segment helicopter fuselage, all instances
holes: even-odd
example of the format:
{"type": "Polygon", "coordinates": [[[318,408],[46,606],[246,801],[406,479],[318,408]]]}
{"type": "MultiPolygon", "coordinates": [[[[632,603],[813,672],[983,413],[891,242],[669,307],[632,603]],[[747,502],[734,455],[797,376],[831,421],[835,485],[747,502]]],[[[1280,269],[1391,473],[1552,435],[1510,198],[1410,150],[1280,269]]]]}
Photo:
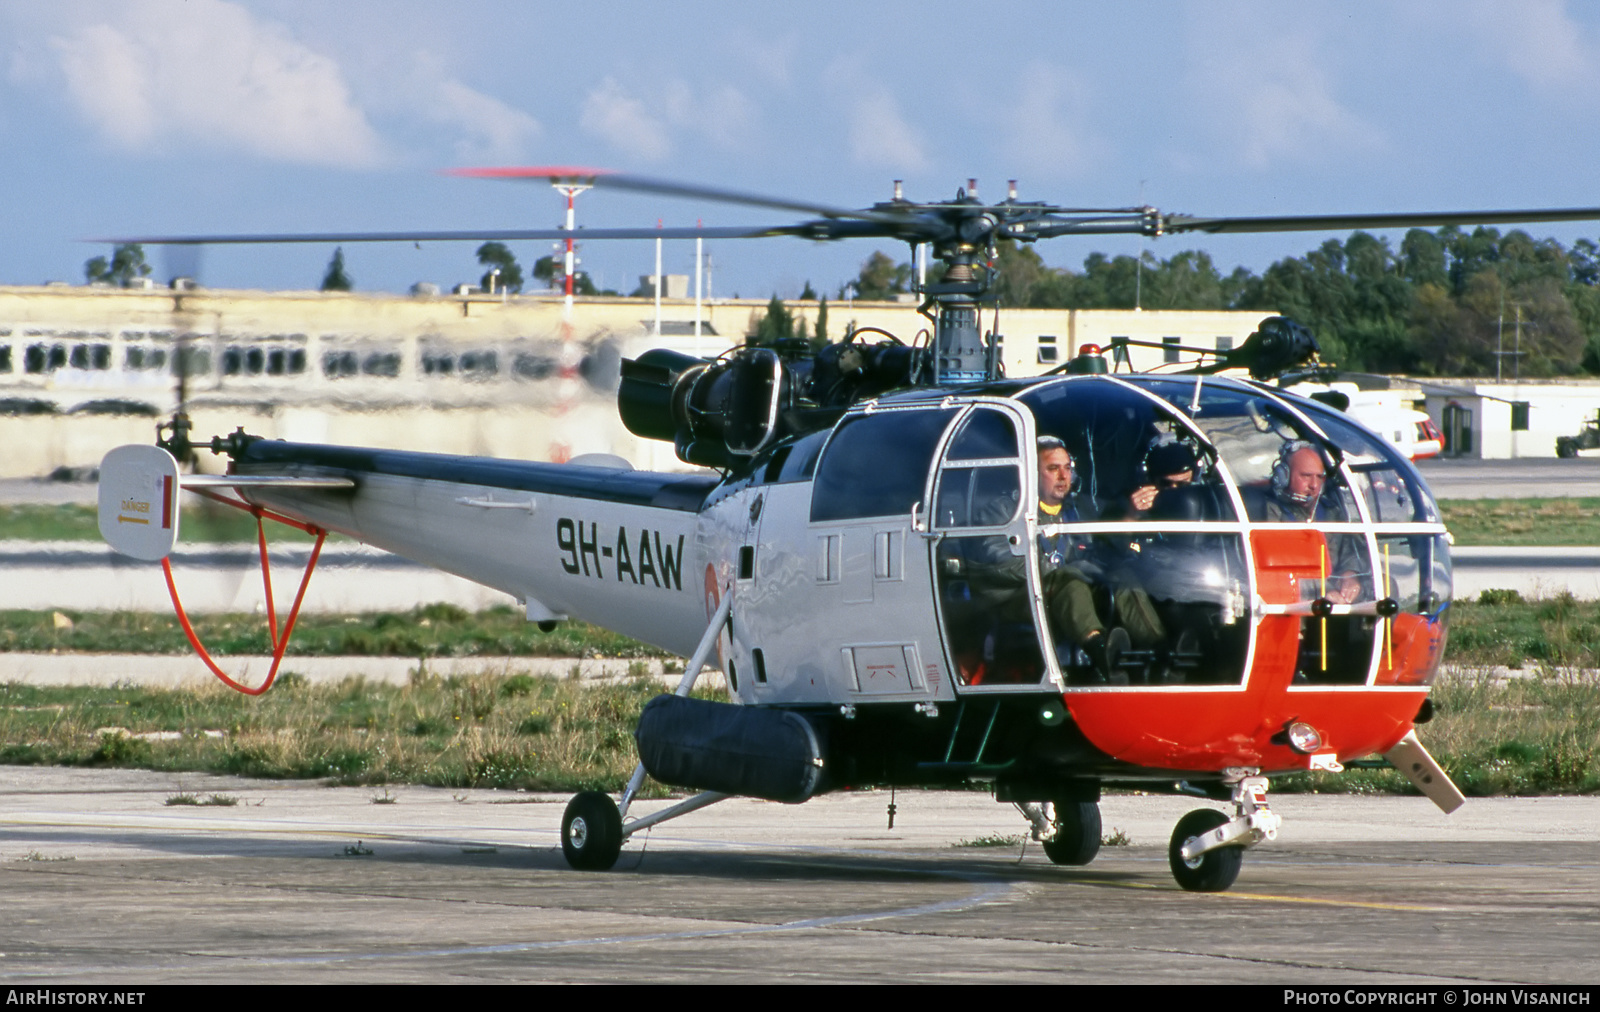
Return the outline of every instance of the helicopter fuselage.
{"type": "Polygon", "coordinates": [[[1102,782],[1219,780],[1231,770],[1300,771],[1390,750],[1418,720],[1442,651],[1449,594],[1447,535],[1420,476],[1386,444],[1328,408],[1239,380],[1082,377],[895,394],[855,406],[833,427],[772,446],[725,478],[600,467],[513,462],[255,440],[236,453],[237,474],[344,475],[356,483],[349,491],[247,489],[257,503],[515,595],[533,620],[583,619],[687,656],[725,594],[734,597],[716,649],[734,703],[800,712],[817,729],[827,761],[821,787],[991,780],[1013,800],[1092,796],[1102,782]],[[1100,517],[1060,524],[1039,510],[1034,442],[1052,435],[1071,447],[1085,496],[1108,505],[1100,517]],[[1326,459],[1326,488],[1299,518],[1272,506],[1277,450],[1291,439],[1311,442],[1326,459]],[[1190,485],[1162,492],[1148,514],[1114,506],[1147,480],[1143,456],[1158,441],[1184,441],[1201,460],[1190,485]],[[1144,637],[1114,658],[1096,657],[1067,625],[1134,626],[1133,605],[1145,611],[1144,637]],[[1064,566],[1042,550],[1065,537],[1074,547],[1064,566]],[[1080,608],[1073,616],[1063,588],[1075,582],[1080,608]]]}

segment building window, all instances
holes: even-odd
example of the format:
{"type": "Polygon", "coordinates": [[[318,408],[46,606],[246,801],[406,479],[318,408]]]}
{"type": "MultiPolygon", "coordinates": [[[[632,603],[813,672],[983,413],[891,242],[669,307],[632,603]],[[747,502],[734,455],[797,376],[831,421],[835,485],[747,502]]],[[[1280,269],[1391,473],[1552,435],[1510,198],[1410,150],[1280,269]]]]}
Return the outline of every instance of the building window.
{"type": "Polygon", "coordinates": [[[10,373],[12,370],[12,349],[10,344],[0,345],[0,372],[10,373]]]}
{"type": "Polygon", "coordinates": [[[359,363],[355,351],[330,351],[323,354],[323,370],[326,377],[330,379],[344,378],[359,375],[359,363]]]}
{"type": "Polygon", "coordinates": [[[520,353],[515,356],[513,368],[517,376],[527,379],[544,379],[558,373],[559,369],[557,361],[551,357],[525,353],[520,353]]]}
{"type": "Polygon", "coordinates": [[[209,375],[211,371],[211,353],[209,348],[181,345],[173,357],[174,373],[189,376],[209,375]]]}
{"type": "Polygon", "coordinates": [[[1510,406],[1511,412],[1511,431],[1528,431],[1530,406],[1529,402],[1513,401],[1510,406]]]}
{"type": "Polygon", "coordinates": [[[1057,338],[1053,335],[1040,335],[1038,339],[1037,362],[1042,365],[1051,365],[1058,362],[1058,355],[1057,338]]]}
{"type": "Polygon", "coordinates": [[[1225,353],[1231,351],[1234,346],[1234,338],[1230,335],[1224,335],[1216,337],[1216,350],[1220,353],[1225,353]]]}
{"type": "Polygon", "coordinates": [[[498,371],[498,357],[495,351],[465,351],[459,358],[459,371],[464,376],[475,378],[482,378],[495,375],[498,371]]]}
{"type": "Polygon", "coordinates": [[[401,360],[399,352],[374,352],[365,356],[362,363],[362,371],[367,375],[393,378],[399,376],[401,360]]]}
{"type": "Polygon", "coordinates": [[[1179,347],[1181,338],[1173,336],[1162,337],[1163,353],[1163,362],[1168,363],[1176,363],[1181,361],[1181,353],[1179,347]]]}

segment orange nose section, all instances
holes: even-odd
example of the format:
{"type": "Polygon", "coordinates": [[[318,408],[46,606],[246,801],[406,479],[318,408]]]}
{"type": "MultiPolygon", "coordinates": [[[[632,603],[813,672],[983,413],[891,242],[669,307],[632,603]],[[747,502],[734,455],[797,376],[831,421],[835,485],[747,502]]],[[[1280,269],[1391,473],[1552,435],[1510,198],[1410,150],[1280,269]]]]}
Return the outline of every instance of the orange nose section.
{"type": "MultiPolygon", "coordinates": [[[[1420,684],[1414,693],[1395,689],[1420,680],[1407,673],[1428,670],[1425,663],[1440,648],[1438,627],[1422,616],[1396,616],[1392,633],[1393,662],[1381,661],[1378,682],[1386,689],[1291,687],[1298,658],[1303,621],[1299,616],[1269,615],[1259,618],[1248,680],[1243,687],[1072,692],[1066,695],[1066,703],[1087,739],[1112,756],[1142,766],[1182,770],[1220,770],[1232,766],[1254,766],[1270,772],[1307,768],[1308,757],[1294,753],[1284,741],[1273,743],[1287,722],[1298,719],[1313,724],[1340,758],[1355,758],[1391,747],[1408,730],[1427,690],[1420,684]]],[[[1255,561],[1256,592],[1266,604],[1299,604],[1308,581],[1318,586],[1328,570],[1327,540],[1321,532],[1297,527],[1255,529],[1249,533],[1255,561]]]]}

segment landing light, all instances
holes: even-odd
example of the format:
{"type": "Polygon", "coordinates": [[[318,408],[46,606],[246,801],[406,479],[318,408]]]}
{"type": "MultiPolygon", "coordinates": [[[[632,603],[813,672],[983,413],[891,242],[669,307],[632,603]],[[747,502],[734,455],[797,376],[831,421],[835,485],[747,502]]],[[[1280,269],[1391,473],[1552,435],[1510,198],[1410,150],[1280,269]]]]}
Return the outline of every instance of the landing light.
{"type": "Polygon", "coordinates": [[[1288,744],[1297,753],[1310,755],[1321,750],[1323,746],[1323,740],[1319,731],[1305,722],[1296,721],[1289,724],[1285,730],[1288,744]]]}

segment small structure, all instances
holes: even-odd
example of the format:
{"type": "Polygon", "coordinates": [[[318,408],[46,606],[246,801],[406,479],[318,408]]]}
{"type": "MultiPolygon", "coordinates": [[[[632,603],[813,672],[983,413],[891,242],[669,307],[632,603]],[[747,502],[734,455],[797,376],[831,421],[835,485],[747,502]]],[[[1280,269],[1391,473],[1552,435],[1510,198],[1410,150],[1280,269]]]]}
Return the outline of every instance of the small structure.
{"type": "Polygon", "coordinates": [[[1444,456],[1492,459],[1556,457],[1558,439],[1577,435],[1600,408],[1600,381],[1562,380],[1498,383],[1473,380],[1422,381],[1428,415],[1437,422],[1445,438],[1444,456]]]}

